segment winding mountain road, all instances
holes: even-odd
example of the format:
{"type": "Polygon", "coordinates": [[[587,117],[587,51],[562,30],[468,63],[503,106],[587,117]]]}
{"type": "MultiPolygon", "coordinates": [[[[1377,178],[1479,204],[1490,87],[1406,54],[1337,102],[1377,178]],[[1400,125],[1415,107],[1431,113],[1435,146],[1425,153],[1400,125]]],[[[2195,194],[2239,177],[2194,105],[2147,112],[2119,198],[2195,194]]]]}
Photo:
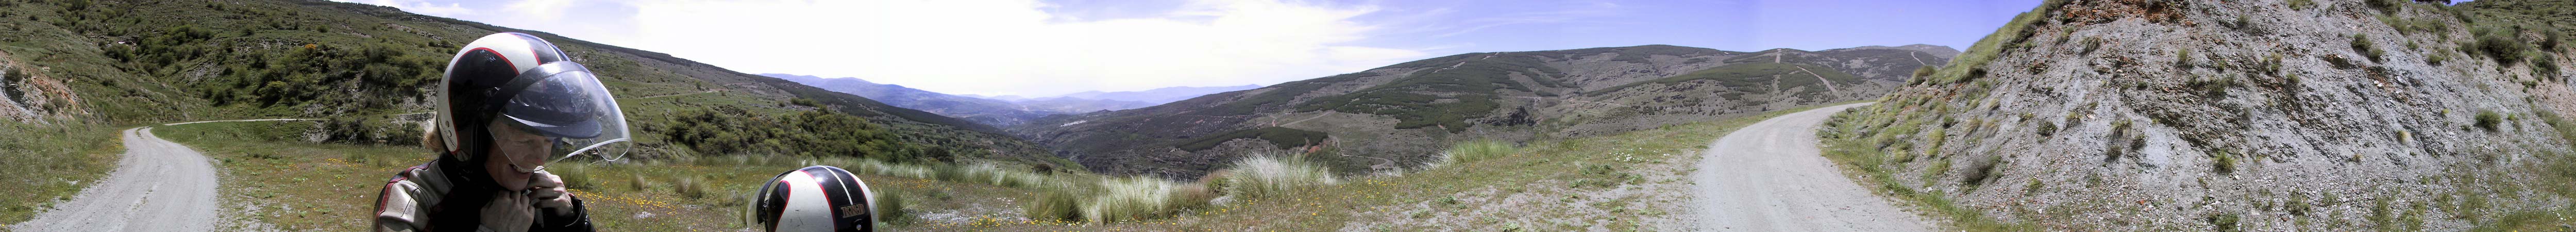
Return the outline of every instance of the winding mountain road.
{"type": "Polygon", "coordinates": [[[1826,107],[1784,115],[1753,124],[1720,138],[1712,144],[1691,178],[1697,183],[1695,195],[1704,230],[1729,231],[1928,231],[1931,225],[1915,214],[1899,208],[1843,175],[1835,165],[1821,156],[1814,132],[1825,118],[1848,108],[1872,104],[1860,103],[1826,107]]]}
{"type": "MultiPolygon", "coordinates": [[[[61,203],[24,223],[13,225],[8,229],[23,232],[57,231],[215,231],[220,207],[217,198],[217,171],[203,154],[180,144],[159,138],[151,132],[152,127],[139,127],[122,131],[124,146],[128,149],[109,176],[84,189],[70,201],[61,203]]],[[[192,122],[167,124],[172,125],[211,122],[306,120],[310,119],[260,119],[192,122]]]]}

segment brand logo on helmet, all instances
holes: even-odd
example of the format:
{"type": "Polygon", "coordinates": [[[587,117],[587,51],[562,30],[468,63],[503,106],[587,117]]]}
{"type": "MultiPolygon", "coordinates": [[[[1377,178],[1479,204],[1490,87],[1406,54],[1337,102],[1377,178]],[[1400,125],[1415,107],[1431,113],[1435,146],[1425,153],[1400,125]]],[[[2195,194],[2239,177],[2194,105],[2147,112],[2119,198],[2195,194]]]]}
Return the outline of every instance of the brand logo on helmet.
{"type": "Polygon", "coordinates": [[[852,205],[839,207],[841,211],[840,215],[845,218],[852,217],[862,216],[866,214],[866,209],[864,204],[856,204],[852,205]]]}

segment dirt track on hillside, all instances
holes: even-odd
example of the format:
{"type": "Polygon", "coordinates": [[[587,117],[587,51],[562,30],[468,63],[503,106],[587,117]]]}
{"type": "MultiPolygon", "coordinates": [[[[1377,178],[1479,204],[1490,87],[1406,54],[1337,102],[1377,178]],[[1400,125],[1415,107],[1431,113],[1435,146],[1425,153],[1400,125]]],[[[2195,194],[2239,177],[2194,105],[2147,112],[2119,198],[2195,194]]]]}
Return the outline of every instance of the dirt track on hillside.
{"type": "MultiPolygon", "coordinates": [[[[215,231],[219,212],[217,170],[205,156],[190,148],[154,136],[148,126],[121,131],[127,151],[118,163],[118,167],[106,177],[84,189],[70,201],[60,203],[24,223],[13,225],[8,229],[23,232],[57,231],[215,231]]],[[[263,119],[234,121],[275,121],[304,119],[263,119]]],[[[175,125],[204,122],[166,124],[175,125]]]]}
{"type": "Polygon", "coordinates": [[[1721,138],[1712,144],[1692,177],[1698,185],[1695,195],[1702,223],[1700,230],[1733,231],[1928,231],[1932,226],[1915,214],[1895,206],[1847,178],[1831,162],[1820,156],[1815,130],[1824,119],[1847,108],[1869,104],[1864,103],[1826,107],[1781,116],[1750,125],[1721,138]]]}

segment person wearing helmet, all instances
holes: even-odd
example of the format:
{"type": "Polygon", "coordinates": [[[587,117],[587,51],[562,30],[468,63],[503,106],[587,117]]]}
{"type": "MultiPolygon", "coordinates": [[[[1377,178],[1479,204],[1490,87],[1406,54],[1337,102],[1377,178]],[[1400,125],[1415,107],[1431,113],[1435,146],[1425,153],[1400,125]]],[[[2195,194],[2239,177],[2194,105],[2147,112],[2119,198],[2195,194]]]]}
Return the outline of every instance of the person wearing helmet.
{"type": "Polygon", "coordinates": [[[450,62],[438,91],[437,118],[427,126],[423,145],[439,155],[435,160],[397,172],[380,193],[373,224],[376,231],[592,231],[583,202],[567,192],[560,178],[543,170],[547,162],[588,153],[605,160],[619,159],[630,144],[621,110],[593,73],[551,44],[530,34],[498,33],[479,38],[462,48],[450,62]]]}
{"type": "Polygon", "coordinates": [[[877,213],[871,206],[876,195],[866,184],[848,171],[835,167],[818,165],[782,173],[762,186],[754,197],[752,204],[746,205],[746,223],[764,231],[779,232],[849,232],[876,231],[877,213]]]}

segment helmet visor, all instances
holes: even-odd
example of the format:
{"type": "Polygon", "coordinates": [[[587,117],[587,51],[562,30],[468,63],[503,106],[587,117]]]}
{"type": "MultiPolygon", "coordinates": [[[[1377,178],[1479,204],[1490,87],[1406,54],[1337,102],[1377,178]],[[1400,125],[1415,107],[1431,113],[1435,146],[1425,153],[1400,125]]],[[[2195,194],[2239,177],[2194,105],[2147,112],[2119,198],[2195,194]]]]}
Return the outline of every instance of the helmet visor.
{"type": "Polygon", "coordinates": [[[622,112],[612,96],[591,71],[574,62],[555,62],[542,65],[523,73],[502,89],[513,94],[502,108],[502,118],[519,129],[551,138],[552,142],[547,160],[555,160],[587,154],[606,160],[619,160],[633,145],[622,112]]]}

